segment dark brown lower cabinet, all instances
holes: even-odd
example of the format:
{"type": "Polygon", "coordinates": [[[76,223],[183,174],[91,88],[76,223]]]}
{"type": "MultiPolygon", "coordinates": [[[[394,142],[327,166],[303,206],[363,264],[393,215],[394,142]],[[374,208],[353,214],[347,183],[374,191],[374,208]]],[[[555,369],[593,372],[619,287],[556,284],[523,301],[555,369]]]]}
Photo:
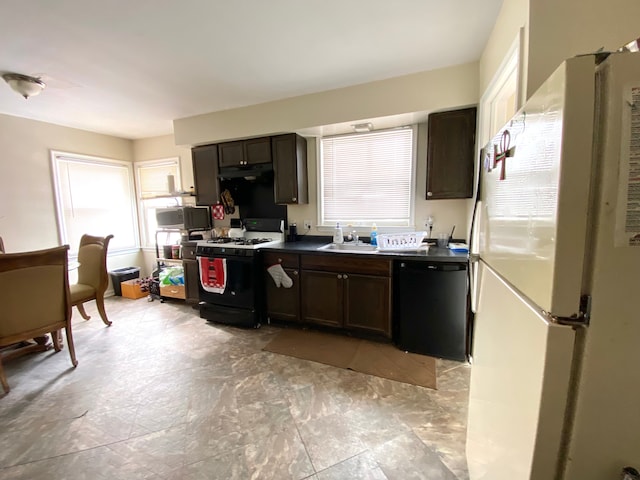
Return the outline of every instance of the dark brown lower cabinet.
{"type": "Polygon", "coordinates": [[[288,253],[265,252],[263,256],[264,278],[267,318],[274,320],[279,320],[300,322],[300,286],[299,263],[299,255],[288,253]],[[293,281],[293,285],[289,288],[277,287],[272,277],[267,270],[270,266],[279,264],[287,275],[293,281]]]}
{"type": "Polygon", "coordinates": [[[343,327],[343,284],[341,275],[333,272],[302,270],[302,277],[301,295],[302,299],[302,317],[305,322],[336,327],[343,327]]]}
{"type": "Polygon", "coordinates": [[[185,301],[189,303],[199,303],[199,275],[197,261],[184,259],[183,264],[185,284],[185,301]]]}
{"type": "Polygon", "coordinates": [[[291,288],[277,287],[271,275],[265,272],[266,298],[267,312],[267,316],[271,319],[299,322],[300,318],[299,309],[300,309],[299,296],[299,290],[300,286],[299,279],[299,273],[297,269],[283,268],[288,277],[292,279],[293,283],[291,288]]]}
{"type": "Polygon", "coordinates": [[[389,337],[391,336],[391,318],[390,313],[391,297],[391,279],[386,277],[352,274],[343,274],[344,292],[344,327],[351,329],[357,329],[380,334],[389,337]]]}
{"type": "Polygon", "coordinates": [[[301,256],[301,309],[303,322],[354,330],[391,337],[391,261],[351,256],[331,255],[301,256]]]}

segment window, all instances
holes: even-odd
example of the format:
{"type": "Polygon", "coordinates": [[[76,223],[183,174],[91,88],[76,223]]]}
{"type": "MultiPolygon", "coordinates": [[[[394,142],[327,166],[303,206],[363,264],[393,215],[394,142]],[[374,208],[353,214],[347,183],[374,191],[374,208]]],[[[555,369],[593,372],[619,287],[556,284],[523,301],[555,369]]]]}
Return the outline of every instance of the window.
{"type": "Polygon", "coordinates": [[[138,239],[134,197],[132,164],[126,162],[101,158],[84,156],[53,151],[52,156],[53,172],[57,209],[59,234],[61,243],[70,245],[71,254],[77,253],[81,236],[86,233],[98,236],[115,235],[110,244],[110,251],[138,248],[138,239]]]}
{"type": "Polygon", "coordinates": [[[515,39],[488,87],[483,95],[480,104],[480,142],[478,146],[482,147],[500,129],[505,125],[520,107],[521,90],[520,85],[520,62],[523,32],[521,28],[519,36],[515,39]]]}
{"type": "MultiPolygon", "coordinates": [[[[175,190],[180,190],[180,177],[179,158],[174,158],[139,162],[135,164],[138,192],[141,232],[141,242],[144,247],[153,247],[155,243],[155,237],[157,226],[155,213],[157,208],[171,206],[180,204],[180,197],[171,196],[168,176],[173,175],[175,190]]],[[[172,244],[181,238],[179,233],[171,233],[159,240],[161,243],[172,244]]]]}
{"type": "Polygon", "coordinates": [[[337,223],[370,226],[375,222],[378,226],[399,227],[412,226],[414,190],[413,174],[414,170],[414,127],[404,127],[399,129],[384,130],[360,134],[352,134],[322,138],[321,143],[321,150],[319,166],[320,192],[319,224],[323,226],[333,226],[337,223]]]}

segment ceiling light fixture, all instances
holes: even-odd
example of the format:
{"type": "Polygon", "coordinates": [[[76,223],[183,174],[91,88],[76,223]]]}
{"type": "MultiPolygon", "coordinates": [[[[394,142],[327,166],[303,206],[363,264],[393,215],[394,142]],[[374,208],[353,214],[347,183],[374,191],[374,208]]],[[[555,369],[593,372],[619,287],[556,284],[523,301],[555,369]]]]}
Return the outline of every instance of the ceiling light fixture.
{"type": "Polygon", "coordinates": [[[369,132],[373,130],[373,125],[370,121],[366,123],[356,124],[352,125],[354,131],[358,133],[369,132]]]}
{"type": "Polygon", "coordinates": [[[27,99],[32,96],[38,95],[45,87],[45,83],[38,78],[16,73],[7,73],[2,75],[2,77],[9,85],[12,89],[27,99]]]}

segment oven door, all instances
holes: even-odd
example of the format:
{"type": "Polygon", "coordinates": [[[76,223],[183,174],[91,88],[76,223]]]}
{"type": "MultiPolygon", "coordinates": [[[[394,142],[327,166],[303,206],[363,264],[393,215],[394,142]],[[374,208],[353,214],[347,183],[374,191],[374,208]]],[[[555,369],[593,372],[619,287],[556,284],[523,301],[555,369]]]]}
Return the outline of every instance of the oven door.
{"type": "Polygon", "coordinates": [[[256,275],[257,257],[252,255],[248,256],[221,254],[210,255],[209,258],[220,258],[225,260],[226,264],[225,289],[223,293],[214,293],[204,290],[201,277],[199,284],[199,297],[200,301],[205,303],[253,310],[256,306],[256,294],[258,289],[256,283],[256,275]]]}

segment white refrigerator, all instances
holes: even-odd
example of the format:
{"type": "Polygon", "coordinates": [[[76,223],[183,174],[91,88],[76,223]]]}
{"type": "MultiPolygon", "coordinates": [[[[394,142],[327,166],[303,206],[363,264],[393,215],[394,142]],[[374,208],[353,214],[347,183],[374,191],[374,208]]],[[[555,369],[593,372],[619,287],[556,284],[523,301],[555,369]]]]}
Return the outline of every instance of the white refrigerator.
{"type": "Polygon", "coordinates": [[[472,253],[477,253],[472,293],[475,316],[466,449],[470,480],[519,480],[524,479],[615,480],[626,465],[640,469],[640,53],[615,53],[602,61],[598,54],[567,59],[483,150],[479,192],[472,239],[472,253]]]}

